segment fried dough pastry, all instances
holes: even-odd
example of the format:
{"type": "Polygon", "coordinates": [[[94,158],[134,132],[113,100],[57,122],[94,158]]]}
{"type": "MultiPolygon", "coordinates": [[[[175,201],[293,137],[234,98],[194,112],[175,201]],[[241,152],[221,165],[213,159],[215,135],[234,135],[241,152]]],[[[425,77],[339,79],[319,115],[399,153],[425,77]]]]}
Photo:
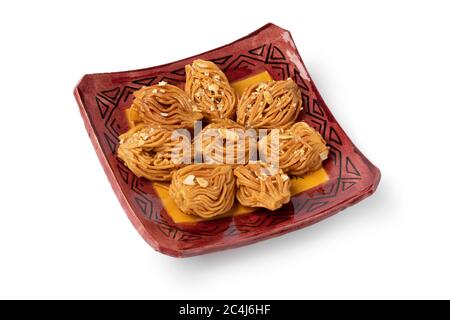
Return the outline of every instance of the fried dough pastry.
{"type": "Polygon", "coordinates": [[[163,181],[170,181],[174,171],[182,166],[181,161],[175,161],[172,158],[172,152],[174,148],[179,146],[179,141],[172,141],[172,130],[164,128],[142,124],[131,129],[127,132],[119,137],[120,143],[117,153],[118,156],[129,169],[138,177],[144,177],[150,180],[163,181]]]}
{"type": "Polygon", "coordinates": [[[246,134],[244,127],[229,119],[225,119],[220,121],[214,122],[206,126],[198,136],[194,138],[193,148],[196,148],[196,152],[202,154],[204,162],[211,163],[235,165],[242,165],[247,163],[249,159],[250,143],[252,143],[255,147],[253,151],[256,155],[256,136],[252,137],[246,134]],[[229,153],[227,156],[227,150],[229,153]]]}
{"type": "Polygon", "coordinates": [[[185,90],[194,102],[200,107],[204,117],[210,120],[227,118],[231,118],[235,115],[237,99],[235,91],[230,85],[226,76],[218,67],[217,65],[212,62],[198,59],[193,61],[192,65],[186,65],[186,79],[185,90]]]}
{"type": "Polygon", "coordinates": [[[259,141],[258,145],[260,154],[270,158],[272,150],[272,139],[276,139],[276,134],[278,134],[279,144],[278,148],[279,166],[282,170],[290,175],[301,176],[310,172],[317,170],[321,167],[322,163],[328,156],[329,150],[324,139],[315,129],[311,127],[305,122],[297,122],[289,128],[278,133],[274,130],[268,135],[259,141]]]}
{"type": "Polygon", "coordinates": [[[194,128],[194,122],[203,118],[199,108],[189,97],[184,91],[177,87],[163,82],[158,83],[160,84],[147,87],[143,87],[134,93],[134,100],[128,112],[130,122],[133,126],[141,123],[153,125],[160,125],[167,128],[194,128]]]}
{"type": "Polygon", "coordinates": [[[271,81],[267,83],[263,82],[258,84],[253,84],[246,89],[239,101],[237,109],[237,122],[245,127],[270,129],[275,128],[286,128],[295,122],[298,115],[302,108],[302,102],[300,90],[294,81],[290,79],[279,81],[271,81]]]}
{"type": "Polygon", "coordinates": [[[291,194],[290,193],[290,181],[289,176],[284,173],[281,169],[276,169],[263,162],[259,161],[257,162],[251,162],[245,166],[237,167],[234,171],[234,175],[236,176],[237,188],[236,196],[238,200],[242,205],[252,207],[263,207],[273,211],[279,208],[284,204],[290,201],[291,194]]]}
{"type": "Polygon", "coordinates": [[[227,165],[203,164],[195,164],[187,166],[176,171],[173,175],[172,183],[169,188],[169,194],[181,211],[187,214],[193,215],[197,215],[203,218],[210,218],[225,213],[231,209],[234,203],[235,187],[235,179],[233,173],[232,167],[227,165]]]}

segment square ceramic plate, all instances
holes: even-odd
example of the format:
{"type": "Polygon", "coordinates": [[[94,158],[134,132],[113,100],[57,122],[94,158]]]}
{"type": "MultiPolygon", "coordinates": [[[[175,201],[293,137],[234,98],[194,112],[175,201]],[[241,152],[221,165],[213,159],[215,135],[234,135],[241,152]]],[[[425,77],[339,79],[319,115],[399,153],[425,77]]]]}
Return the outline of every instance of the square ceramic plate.
{"type": "MultiPolygon", "coordinates": [[[[319,94],[301,58],[289,32],[273,24],[268,24],[245,37],[225,46],[188,58],[168,64],[139,70],[85,75],[75,89],[75,96],[87,130],[101,163],[120,202],[132,223],[140,234],[154,249],[171,256],[184,257],[245,245],[286,233],[312,224],[326,218],[372,194],[380,181],[380,172],[356,147],[342,129],[319,94]],[[293,78],[301,89],[303,97],[303,111],[299,117],[307,122],[322,134],[330,147],[330,157],[324,164],[325,179],[319,184],[312,185],[292,197],[291,202],[274,212],[261,209],[252,212],[233,215],[209,221],[182,221],[169,212],[170,206],[151,182],[134,176],[115,156],[119,135],[129,129],[124,111],[130,104],[133,98],[132,94],[141,87],[155,84],[163,80],[183,88],[185,79],[184,66],[197,58],[214,61],[226,74],[231,82],[237,84],[265,73],[275,80],[293,78]]],[[[298,183],[309,182],[308,177],[298,183]]]]}

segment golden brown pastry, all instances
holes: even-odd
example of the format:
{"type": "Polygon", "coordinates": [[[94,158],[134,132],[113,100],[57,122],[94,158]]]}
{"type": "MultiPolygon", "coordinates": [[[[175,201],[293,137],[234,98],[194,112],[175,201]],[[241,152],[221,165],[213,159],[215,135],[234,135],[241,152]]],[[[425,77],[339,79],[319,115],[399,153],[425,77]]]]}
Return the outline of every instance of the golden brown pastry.
{"type": "Polygon", "coordinates": [[[159,84],[148,87],[143,87],[134,93],[134,100],[128,112],[128,117],[130,122],[133,126],[141,123],[155,125],[160,125],[169,128],[194,128],[194,122],[203,118],[199,108],[189,97],[184,91],[177,87],[161,81],[159,84]]]}
{"type": "Polygon", "coordinates": [[[252,207],[263,207],[273,211],[279,208],[284,204],[290,202],[290,181],[289,176],[280,169],[276,169],[263,162],[260,161],[256,162],[251,162],[245,166],[237,167],[234,171],[234,175],[236,176],[237,190],[236,196],[238,200],[242,205],[252,207]]]}
{"type": "MultiPolygon", "coordinates": [[[[163,181],[170,181],[174,171],[183,165],[181,161],[177,161],[182,158],[172,159],[172,154],[173,148],[180,146],[180,140],[172,141],[172,130],[154,126],[141,124],[131,129],[127,132],[119,137],[120,143],[117,152],[118,156],[129,169],[138,177],[144,177],[150,180],[163,181]]],[[[181,151],[179,156],[183,156],[181,151]]]]}
{"type": "Polygon", "coordinates": [[[250,143],[254,140],[253,144],[255,147],[253,151],[256,155],[256,134],[254,138],[246,134],[245,129],[240,125],[229,119],[226,119],[214,122],[206,126],[198,136],[194,140],[193,147],[199,155],[199,152],[203,157],[203,161],[207,163],[211,163],[235,165],[243,165],[247,163],[249,159],[250,143]],[[229,153],[227,156],[227,149],[229,153]]]}
{"type": "Polygon", "coordinates": [[[230,85],[227,78],[223,72],[219,69],[217,65],[212,62],[198,59],[193,61],[192,65],[186,65],[186,79],[185,90],[194,102],[200,107],[204,117],[210,120],[227,118],[231,118],[235,115],[237,98],[234,90],[230,85]]]}
{"type": "Polygon", "coordinates": [[[279,144],[279,166],[282,170],[290,175],[300,176],[316,170],[320,168],[323,160],[327,159],[329,150],[323,137],[314,129],[305,122],[297,122],[288,129],[277,131],[272,129],[271,133],[259,141],[259,152],[266,157],[270,158],[272,150],[271,148],[273,140],[278,133],[279,144]]]}
{"type": "Polygon", "coordinates": [[[290,79],[279,81],[271,81],[267,83],[260,83],[249,86],[244,92],[238,103],[237,112],[237,122],[244,126],[254,128],[264,128],[268,129],[277,128],[286,128],[295,122],[298,115],[302,108],[301,92],[295,82],[290,79]]]}
{"type": "Polygon", "coordinates": [[[235,187],[235,179],[233,175],[232,167],[227,165],[201,164],[196,164],[187,166],[176,171],[173,176],[172,182],[169,188],[169,194],[181,211],[187,214],[197,215],[203,218],[210,218],[225,213],[231,209],[234,203],[235,187]]]}

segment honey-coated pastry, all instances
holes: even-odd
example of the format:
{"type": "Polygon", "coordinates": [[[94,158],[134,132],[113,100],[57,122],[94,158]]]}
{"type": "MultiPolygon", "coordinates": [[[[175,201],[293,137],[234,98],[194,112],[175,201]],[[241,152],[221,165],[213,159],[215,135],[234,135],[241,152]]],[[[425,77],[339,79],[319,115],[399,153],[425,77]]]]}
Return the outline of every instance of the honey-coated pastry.
{"type": "Polygon", "coordinates": [[[230,85],[226,76],[217,65],[212,62],[198,59],[193,61],[192,65],[186,65],[186,79],[185,90],[194,102],[200,107],[204,117],[210,120],[227,118],[231,118],[235,115],[237,99],[235,91],[230,85]]]}
{"type": "Polygon", "coordinates": [[[163,181],[170,181],[174,171],[183,165],[180,161],[173,161],[172,156],[173,148],[179,146],[179,141],[172,141],[172,130],[164,128],[142,124],[131,129],[119,137],[120,143],[117,152],[118,156],[129,169],[138,177],[144,177],[150,180],[163,181]]]}
{"type": "Polygon", "coordinates": [[[328,156],[329,150],[324,139],[315,129],[311,127],[305,122],[297,122],[288,129],[281,131],[272,130],[271,133],[259,141],[259,148],[260,154],[270,158],[272,150],[272,139],[276,138],[276,133],[278,133],[279,144],[278,148],[279,166],[282,170],[290,175],[300,176],[316,170],[320,168],[323,162],[328,156]]]}
{"type": "Polygon", "coordinates": [[[235,179],[233,173],[232,167],[227,165],[203,164],[195,164],[187,166],[176,171],[173,175],[172,183],[169,188],[169,194],[181,211],[187,214],[193,215],[197,215],[203,218],[210,218],[225,213],[231,209],[234,203],[235,191],[235,179]]]}
{"type": "Polygon", "coordinates": [[[288,80],[264,82],[247,87],[239,101],[237,109],[237,122],[247,127],[272,129],[273,128],[286,128],[295,122],[298,115],[302,108],[302,102],[300,90],[294,81],[289,78],[288,80]]]}
{"type": "Polygon", "coordinates": [[[256,162],[251,162],[245,166],[237,167],[234,171],[237,183],[237,191],[236,196],[238,200],[242,205],[252,207],[263,207],[273,211],[279,208],[284,204],[290,201],[290,181],[289,176],[280,169],[276,169],[268,164],[260,161],[256,162]]]}
{"type": "Polygon", "coordinates": [[[173,85],[162,82],[158,83],[160,84],[147,87],[143,87],[134,93],[134,100],[128,112],[128,117],[132,125],[136,125],[140,123],[155,125],[160,125],[169,128],[194,128],[194,122],[203,118],[199,108],[189,97],[183,90],[173,85]]]}
{"type": "Polygon", "coordinates": [[[256,154],[257,148],[256,137],[256,133],[254,137],[247,135],[244,127],[229,119],[219,120],[206,126],[199,135],[194,138],[193,147],[197,154],[201,153],[204,162],[209,163],[236,165],[242,165],[247,163],[249,159],[250,149],[250,144],[254,145],[255,150],[251,150],[256,154]]]}

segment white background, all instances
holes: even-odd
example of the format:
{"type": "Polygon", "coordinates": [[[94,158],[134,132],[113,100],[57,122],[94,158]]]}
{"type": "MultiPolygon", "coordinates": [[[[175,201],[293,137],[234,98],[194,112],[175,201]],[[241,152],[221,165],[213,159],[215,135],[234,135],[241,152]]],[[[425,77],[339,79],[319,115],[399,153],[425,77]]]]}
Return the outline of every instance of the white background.
{"type": "Polygon", "coordinates": [[[1,92],[0,199],[0,298],[356,298],[450,298],[450,263],[449,156],[448,145],[449,131],[450,11],[446,1],[374,1],[370,4],[359,1],[179,1],[135,1],[28,1],[0,2],[0,88],[1,92]],[[72,91],[82,74],[148,67],[190,56],[230,42],[251,32],[268,22],[273,22],[291,31],[309,71],[328,105],[354,142],[382,172],[382,181],[375,195],[327,220],[308,228],[250,246],[187,259],[175,259],[155,252],[143,241],[127,219],[106,178],[83,125],[72,91]]]}

